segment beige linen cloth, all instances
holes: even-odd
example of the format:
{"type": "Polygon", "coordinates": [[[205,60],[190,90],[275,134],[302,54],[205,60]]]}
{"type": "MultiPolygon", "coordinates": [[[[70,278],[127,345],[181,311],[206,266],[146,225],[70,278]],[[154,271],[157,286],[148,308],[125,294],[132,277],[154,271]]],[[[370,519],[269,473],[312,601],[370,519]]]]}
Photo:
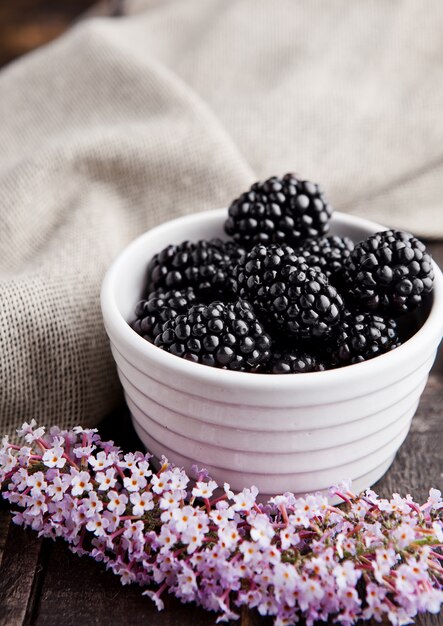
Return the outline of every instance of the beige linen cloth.
{"type": "Polygon", "coordinates": [[[77,25],[69,34],[1,71],[0,82],[0,433],[12,432],[23,420],[64,425],[96,423],[120,402],[121,393],[101,320],[99,293],[104,272],[115,255],[135,236],[156,224],[181,214],[225,205],[256,179],[292,171],[323,184],[333,206],[429,237],[443,237],[443,9],[440,1],[392,0],[188,0],[135,1],[125,4],[131,17],[91,19],[77,25]]]}

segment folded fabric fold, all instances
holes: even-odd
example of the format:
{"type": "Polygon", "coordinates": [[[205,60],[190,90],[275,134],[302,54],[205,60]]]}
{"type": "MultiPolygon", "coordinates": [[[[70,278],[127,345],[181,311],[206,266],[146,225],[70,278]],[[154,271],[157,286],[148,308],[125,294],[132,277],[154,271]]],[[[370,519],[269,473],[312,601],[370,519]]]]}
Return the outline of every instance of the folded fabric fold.
{"type": "Polygon", "coordinates": [[[6,69],[0,78],[0,145],[0,218],[0,431],[12,433],[21,421],[36,418],[64,426],[96,423],[121,401],[121,393],[103,325],[99,304],[100,286],[106,268],[118,252],[137,235],[160,222],[181,214],[224,205],[254,178],[225,131],[203,102],[156,62],[126,53],[120,42],[119,24],[106,20],[95,20],[81,25],[55,43],[6,69]]]}

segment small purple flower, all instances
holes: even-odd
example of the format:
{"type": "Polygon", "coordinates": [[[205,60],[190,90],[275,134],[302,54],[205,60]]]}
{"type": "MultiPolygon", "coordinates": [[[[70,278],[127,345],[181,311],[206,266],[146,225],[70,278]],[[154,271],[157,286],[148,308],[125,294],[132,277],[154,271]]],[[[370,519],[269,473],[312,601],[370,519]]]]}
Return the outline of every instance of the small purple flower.
{"type": "Polygon", "coordinates": [[[118,493],[114,490],[110,490],[107,494],[109,501],[107,505],[108,510],[115,513],[117,515],[123,515],[126,509],[126,506],[128,502],[128,497],[123,493],[118,493]]]}
{"type": "Polygon", "coordinates": [[[441,491],[437,489],[431,488],[429,492],[429,497],[426,506],[430,506],[432,510],[438,511],[439,510],[443,507],[443,503],[441,491]]]}
{"type": "Polygon", "coordinates": [[[48,507],[44,495],[38,491],[33,494],[29,495],[26,499],[26,505],[28,513],[32,516],[38,516],[40,519],[40,516],[48,511],[48,507]]]}
{"type": "Polygon", "coordinates": [[[250,515],[246,518],[250,525],[250,537],[261,546],[266,547],[270,545],[275,533],[272,524],[267,515],[260,514],[250,515]]]}
{"type": "Polygon", "coordinates": [[[151,492],[145,492],[139,492],[131,493],[129,497],[132,505],[132,512],[134,516],[142,516],[145,512],[154,509],[154,500],[151,492]]]}
{"type": "Polygon", "coordinates": [[[35,494],[40,495],[44,491],[45,491],[47,487],[47,483],[45,479],[45,475],[40,471],[39,471],[27,477],[26,486],[31,488],[31,494],[35,494]]]}
{"type": "Polygon", "coordinates": [[[109,525],[109,520],[105,517],[96,513],[87,520],[86,529],[94,534],[99,537],[106,535],[106,530],[109,525]]]}
{"type": "Polygon", "coordinates": [[[218,536],[221,546],[230,550],[235,549],[238,544],[240,540],[240,535],[236,523],[232,521],[229,521],[224,524],[219,526],[218,531],[218,536]]]}
{"type": "Polygon", "coordinates": [[[215,481],[209,480],[208,482],[204,481],[200,481],[196,482],[195,486],[191,492],[194,497],[199,497],[209,499],[212,497],[213,493],[218,486],[215,481]]]}
{"type": "Polygon", "coordinates": [[[109,468],[104,471],[100,471],[95,475],[95,479],[98,483],[98,487],[97,487],[99,491],[107,491],[114,488],[117,482],[116,476],[116,472],[114,468],[109,468]]]}
{"type": "Polygon", "coordinates": [[[90,481],[90,474],[86,471],[79,471],[71,468],[71,494],[74,496],[80,496],[86,491],[92,490],[92,484],[90,481]]]}
{"type": "Polygon", "coordinates": [[[88,457],[88,462],[95,472],[100,472],[113,465],[114,462],[113,459],[108,456],[105,451],[99,451],[94,457],[91,453],[88,457]]]}
{"type": "Polygon", "coordinates": [[[54,438],[53,447],[46,450],[42,457],[42,461],[46,467],[51,468],[57,468],[59,469],[64,467],[66,463],[66,458],[63,457],[64,451],[61,438],[54,438]]]}
{"type": "Polygon", "coordinates": [[[92,457],[91,456],[96,447],[96,446],[91,444],[89,445],[85,445],[77,446],[73,449],[73,453],[75,457],[80,460],[85,459],[89,461],[92,457]]]}
{"type": "Polygon", "coordinates": [[[252,509],[255,503],[258,494],[258,490],[254,485],[253,487],[244,489],[239,493],[232,497],[233,503],[232,507],[234,511],[242,511],[246,512],[252,509]]]}
{"type": "Polygon", "coordinates": [[[348,587],[354,587],[361,576],[362,571],[356,569],[354,563],[351,561],[343,561],[345,562],[336,565],[332,571],[332,572],[335,577],[338,589],[345,589],[348,587]]]}
{"type": "Polygon", "coordinates": [[[401,550],[409,546],[415,539],[415,533],[413,529],[409,524],[405,523],[401,523],[394,529],[391,534],[391,538],[395,541],[399,549],[401,550]]]}
{"type": "Polygon", "coordinates": [[[33,418],[30,423],[24,423],[21,428],[17,429],[17,433],[20,437],[24,437],[25,441],[30,444],[37,440],[42,438],[45,433],[45,428],[41,427],[36,428],[37,424],[33,418]]]}
{"type": "Polygon", "coordinates": [[[48,486],[46,490],[47,494],[51,497],[53,501],[62,501],[64,494],[68,488],[69,483],[66,479],[64,480],[57,475],[48,486]]]}
{"type": "Polygon", "coordinates": [[[140,489],[144,489],[147,485],[147,480],[144,476],[134,472],[128,477],[124,477],[123,482],[125,488],[130,492],[136,492],[140,490],[140,489]]]}

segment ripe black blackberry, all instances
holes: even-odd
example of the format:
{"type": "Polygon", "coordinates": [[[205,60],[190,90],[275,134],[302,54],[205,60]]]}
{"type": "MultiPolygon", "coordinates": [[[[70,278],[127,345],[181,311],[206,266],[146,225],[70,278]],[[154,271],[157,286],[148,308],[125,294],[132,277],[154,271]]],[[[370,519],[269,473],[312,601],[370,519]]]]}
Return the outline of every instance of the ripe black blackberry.
{"type": "Polygon", "coordinates": [[[240,371],[254,371],[270,359],[271,340],[256,317],[250,304],[243,299],[233,303],[214,302],[208,305],[195,305],[186,313],[169,320],[164,324],[162,333],[157,336],[155,345],[175,355],[194,362],[225,369],[240,371]]]}
{"type": "Polygon", "coordinates": [[[139,301],[136,306],[135,311],[136,319],[129,325],[141,336],[152,343],[160,332],[162,332],[162,327],[165,322],[176,317],[180,314],[186,313],[192,305],[196,303],[196,296],[192,287],[188,287],[183,290],[167,290],[159,289],[153,292],[149,295],[148,299],[139,301]]]}
{"type": "Polygon", "coordinates": [[[293,174],[288,173],[282,178],[274,176],[262,182],[255,182],[249,190],[233,201],[228,210],[228,218],[225,224],[225,231],[244,247],[250,248],[256,244],[286,243],[293,245],[305,239],[325,235],[329,228],[329,222],[333,209],[326,199],[321,189],[317,184],[299,179],[293,174]]]}
{"type": "Polygon", "coordinates": [[[168,289],[182,289],[188,286],[192,286],[198,295],[207,299],[211,299],[225,295],[232,295],[233,283],[233,267],[244,257],[244,251],[234,242],[215,239],[208,241],[201,240],[196,243],[185,241],[178,245],[169,245],[153,257],[148,267],[148,290],[153,291],[159,288],[168,289]]]}
{"type": "Polygon", "coordinates": [[[316,356],[307,353],[302,350],[293,348],[295,349],[281,349],[273,350],[271,358],[266,368],[266,372],[273,374],[306,373],[321,371],[325,370],[325,366],[316,356]]]}
{"type": "Polygon", "coordinates": [[[292,246],[275,244],[267,246],[258,244],[249,252],[245,256],[242,263],[237,264],[235,271],[235,280],[234,287],[237,294],[250,300],[256,299],[258,292],[262,293],[266,286],[271,284],[277,274],[281,269],[281,265],[292,264],[294,265],[305,262],[303,258],[296,254],[292,246]]]}
{"type": "Polygon", "coordinates": [[[349,256],[354,247],[354,243],[350,238],[337,236],[322,237],[317,239],[307,240],[303,245],[296,249],[297,254],[304,257],[309,266],[318,267],[328,278],[333,280],[341,275],[345,261],[349,256]]]}
{"type": "Polygon", "coordinates": [[[316,339],[330,335],[334,326],[339,322],[341,312],[344,307],[342,298],[334,287],[329,284],[328,279],[319,269],[309,267],[304,261],[303,257],[299,257],[290,246],[281,246],[276,244],[271,246],[257,245],[246,255],[244,264],[237,266],[236,287],[239,296],[249,300],[260,318],[267,321],[270,328],[301,339],[316,339]]]}
{"type": "Polygon", "coordinates": [[[369,312],[353,314],[347,311],[338,326],[330,348],[331,366],[336,367],[362,362],[387,352],[401,345],[395,320],[379,316],[369,312]]]}
{"type": "Polygon", "coordinates": [[[386,312],[393,314],[406,313],[415,309],[421,303],[423,296],[431,292],[434,278],[431,259],[423,243],[410,234],[400,231],[388,230],[377,233],[356,245],[345,263],[344,279],[349,286],[349,292],[362,308],[373,311],[386,312]]]}

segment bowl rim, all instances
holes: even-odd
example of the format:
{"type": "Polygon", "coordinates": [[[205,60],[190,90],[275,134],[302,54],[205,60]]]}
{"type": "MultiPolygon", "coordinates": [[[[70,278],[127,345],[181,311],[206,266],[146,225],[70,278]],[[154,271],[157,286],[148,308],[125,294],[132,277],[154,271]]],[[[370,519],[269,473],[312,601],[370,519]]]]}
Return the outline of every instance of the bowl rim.
{"type": "MultiPolygon", "coordinates": [[[[143,233],[126,246],[112,262],[104,277],[101,290],[101,307],[106,330],[112,344],[116,338],[118,343],[126,345],[142,359],[155,362],[164,369],[174,371],[177,375],[205,384],[230,385],[252,391],[259,385],[262,390],[283,391],[289,387],[294,391],[299,386],[305,390],[346,382],[350,384],[362,379],[375,376],[379,378],[396,368],[406,359],[413,359],[417,366],[426,360],[437,349],[443,335],[443,274],[433,259],[434,278],[433,301],[427,318],[421,327],[411,338],[394,350],[364,362],[319,372],[295,374],[272,374],[231,371],[191,362],[171,354],[146,341],[131,328],[120,312],[115,298],[116,278],[120,268],[147,240],[154,240],[158,235],[167,232],[171,227],[178,228],[182,225],[200,224],[202,219],[209,225],[219,226],[222,219],[227,215],[225,208],[199,212],[169,220],[143,233]]],[[[337,225],[343,224],[376,232],[389,229],[385,226],[358,216],[335,211],[332,218],[337,225]]]]}

